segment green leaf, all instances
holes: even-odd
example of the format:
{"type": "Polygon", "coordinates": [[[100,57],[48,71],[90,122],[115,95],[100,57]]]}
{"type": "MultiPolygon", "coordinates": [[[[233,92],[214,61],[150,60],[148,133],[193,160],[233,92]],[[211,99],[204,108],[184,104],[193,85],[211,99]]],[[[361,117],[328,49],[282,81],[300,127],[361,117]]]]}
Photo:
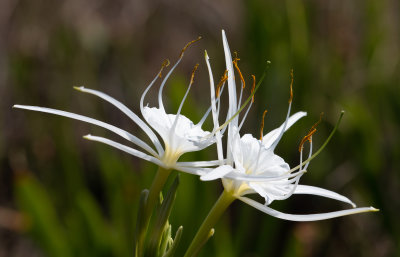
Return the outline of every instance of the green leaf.
{"type": "Polygon", "coordinates": [[[158,254],[157,252],[157,257],[161,257],[166,251],[167,247],[169,241],[172,240],[171,235],[172,226],[171,226],[168,221],[165,225],[165,227],[160,240],[158,254]]]}
{"type": "Polygon", "coordinates": [[[143,254],[139,252],[141,248],[142,247],[138,247],[139,241],[139,237],[140,239],[145,232],[143,227],[145,215],[145,207],[147,203],[148,193],[149,195],[149,190],[145,189],[141,192],[138,211],[136,227],[135,232],[135,238],[134,243],[135,241],[134,249],[135,257],[142,256],[143,254]]]}
{"type": "Polygon", "coordinates": [[[164,257],[170,257],[174,256],[174,254],[177,248],[181,238],[183,230],[183,228],[184,227],[180,226],[177,231],[175,237],[171,246],[168,250],[163,256],[164,257]]]}
{"type": "Polygon", "coordinates": [[[83,221],[84,226],[83,230],[87,231],[88,235],[88,240],[93,254],[97,256],[111,256],[111,247],[112,247],[110,239],[110,230],[106,222],[105,222],[100,209],[96,202],[90,194],[84,191],[77,193],[77,202],[78,208],[81,213],[83,221]]]}
{"type": "Polygon", "coordinates": [[[173,203],[175,199],[177,190],[179,183],[179,173],[175,179],[161,205],[161,206],[155,215],[156,215],[156,219],[154,225],[151,235],[149,239],[149,243],[145,255],[148,256],[154,256],[163,255],[159,251],[163,232],[167,223],[170,214],[172,209],[173,203]]]}
{"type": "Polygon", "coordinates": [[[49,195],[38,181],[28,176],[20,178],[16,181],[16,192],[19,205],[22,211],[26,213],[30,220],[31,225],[28,232],[31,232],[41,247],[46,252],[48,256],[59,257],[69,257],[73,256],[71,248],[64,229],[60,223],[61,223],[56,214],[53,203],[52,203],[49,195]]]}

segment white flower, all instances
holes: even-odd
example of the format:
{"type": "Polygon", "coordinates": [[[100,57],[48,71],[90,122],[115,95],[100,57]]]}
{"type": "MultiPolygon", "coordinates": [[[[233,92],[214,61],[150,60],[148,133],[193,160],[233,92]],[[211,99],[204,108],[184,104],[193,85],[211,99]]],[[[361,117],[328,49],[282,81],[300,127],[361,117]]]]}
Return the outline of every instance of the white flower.
{"type": "MultiPolygon", "coordinates": [[[[241,137],[239,131],[247,113],[243,117],[239,125],[239,116],[234,116],[238,111],[241,104],[237,99],[232,60],[229,48],[224,31],[222,31],[224,49],[225,53],[226,65],[228,73],[228,84],[229,104],[228,117],[233,117],[232,121],[228,124],[228,137],[226,157],[226,162],[222,161],[223,156],[219,153],[219,157],[221,165],[205,175],[201,176],[201,180],[212,180],[221,178],[224,186],[224,190],[236,198],[270,215],[283,219],[295,221],[311,221],[331,218],[368,211],[377,211],[373,207],[361,208],[356,208],[333,212],[320,214],[300,215],[288,214],[277,211],[268,206],[275,200],[283,200],[288,198],[293,194],[307,194],[320,196],[330,198],[350,204],[355,208],[355,204],[345,197],[334,192],[321,188],[303,185],[298,184],[301,177],[306,171],[309,165],[309,161],[303,166],[302,156],[303,152],[301,144],[300,165],[293,169],[280,157],[273,152],[286,130],[302,117],[306,116],[306,112],[298,112],[290,117],[291,103],[290,98],[288,112],[285,121],[281,126],[265,135],[259,140],[248,134],[241,137]],[[264,204],[258,202],[245,196],[250,194],[258,194],[266,200],[264,204]]],[[[309,159],[312,155],[312,131],[306,138],[310,143],[309,159]]],[[[217,139],[218,148],[222,149],[222,141],[217,139]]],[[[218,122],[214,118],[215,126],[218,127],[218,122]]],[[[209,68],[210,77],[212,77],[211,69],[209,68]]],[[[214,87],[211,80],[211,88],[214,87]]],[[[208,57],[206,59],[209,66],[208,57]]]]}
{"type": "Polygon", "coordinates": [[[150,139],[154,148],[130,133],[120,128],[92,118],[64,111],[43,107],[20,105],[15,105],[12,107],[17,108],[49,113],[71,118],[93,124],[104,128],[113,132],[141,148],[141,150],[101,137],[89,135],[85,136],[86,139],[101,142],[153,163],[167,169],[175,169],[189,173],[199,175],[204,173],[201,167],[214,166],[219,162],[215,161],[177,162],[181,155],[185,153],[202,150],[215,142],[215,137],[210,132],[202,130],[202,125],[210,112],[211,108],[207,111],[199,123],[195,124],[189,119],[181,114],[182,107],[193,82],[194,73],[197,68],[197,64],[193,71],[189,86],[176,114],[167,114],[164,107],[162,99],[162,92],[166,82],[176,67],[182,59],[185,51],[188,46],[198,40],[194,40],[186,45],[183,49],[178,60],[165,77],[162,82],[158,94],[158,107],[152,107],[144,106],[144,100],[147,93],[161,75],[163,68],[168,66],[169,62],[164,62],[162,68],[153,80],[148,86],[141,97],[140,104],[141,113],[144,118],[145,122],[122,103],[110,96],[99,91],[80,87],[74,87],[79,91],[97,96],[108,102],[116,107],[126,115],[143,130],[150,139]],[[164,142],[164,147],[154,132],[157,132],[164,142]]]}

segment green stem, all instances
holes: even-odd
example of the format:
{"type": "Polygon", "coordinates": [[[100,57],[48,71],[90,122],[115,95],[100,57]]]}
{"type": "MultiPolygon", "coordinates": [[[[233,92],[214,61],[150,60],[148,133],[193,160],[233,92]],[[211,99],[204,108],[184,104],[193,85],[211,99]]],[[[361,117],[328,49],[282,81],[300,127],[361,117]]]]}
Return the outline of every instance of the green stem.
{"type": "Polygon", "coordinates": [[[197,255],[201,248],[205,243],[210,236],[210,231],[227,208],[236,198],[230,193],[224,190],[219,198],[212,208],[200,227],[196,235],[185,254],[184,257],[192,257],[197,255]]]}
{"type": "Polygon", "coordinates": [[[146,214],[150,215],[153,210],[155,206],[159,201],[160,193],[170,174],[170,170],[165,169],[161,167],[159,167],[159,168],[154,179],[150,188],[146,206],[146,214]]]}
{"type": "Polygon", "coordinates": [[[137,236],[137,239],[135,243],[135,256],[138,257],[144,256],[143,255],[145,247],[144,244],[151,216],[154,209],[156,205],[159,200],[160,193],[170,174],[170,170],[165,169],[160,166],[150,188],[144,209],[142,223],[136,225],[140,227],[139,232],[137,236]]]}

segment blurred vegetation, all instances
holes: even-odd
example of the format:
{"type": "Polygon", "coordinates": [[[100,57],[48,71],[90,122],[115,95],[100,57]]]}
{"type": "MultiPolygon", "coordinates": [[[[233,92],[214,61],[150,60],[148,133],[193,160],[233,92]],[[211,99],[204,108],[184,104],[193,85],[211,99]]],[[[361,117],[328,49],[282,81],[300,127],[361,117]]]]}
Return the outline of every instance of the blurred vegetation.
{"type": "MultiPolygon", "coordinates": [[[[225,71],[220,30],[226,29],[231,50],[237,50],[241,59],[239,64],[247,82],[251,83],[250,74],[260,76],[267,59],[272,62],[268,77],[256,95],[256,103],[243,129],[245,133],[258,134],[262,111],[268,109],[265,132],[280,125],[286,112],[290,69],[295,71],[294,111],[304,110],[309,114],[286,133],[276,152],[292,166],[298,162],[297,144],[322,113],[326,113],[314,139],[316,148],[325,140],[342,109],[346,111],[343,123],[326,150],[313,161],[302,183],[326,188],[348,196],[360,206],[373,206],[381,209],[379,213],[357,215],[319,222],[297,223],[274,219],[240,202],[235,202],[217,225],[214,237],[208,242],[200,256],[400,256],[400,224],[397,219],[399,211],[400,125],[400,10],[398,0],[317,1],[288,0],[284,1],[151,1],[49,1],[5,0],[0,3],[0,163],[0,256],[132,256],[133,238],[140,192],[149,186],[157,167],[106,146],[81,139],[86,134],[106,135],[106,131],[83,123],[44,114],[11,110],[12,104],[25,104],[51,107],[87,115],[126,129],[144,139],[144,134],[116,109],[96,98],[73,91],[72,86],[84,85],[110,94],[138,113],[140,95],[156,73],[164,59],[176,60],[183,45],[200,35],[205,38],[188,50],[183,63],[169,80],[164,98],[170,112],[175,112],[187,86],[192,68],[199,61],[200,66],[193,89],[182,112],[196,122],[205,111],[209,102],[208,81],[203,55],[206,48],[211,58],[215,80],[225,71]]],[[[197,177],[181,173],[180,183],[171,216],[172,236],[182,224],[183,234],[176,256],[181,256],[201,222],[221,191],[220,181],[201,183],[197,177]]],[[[287,213],[312,213],[329,211],[347,207],[333,201],[307,196],[293,196],[289,200],[273,203],[273,207],[287,213]]],[[[185,156],[187,160],[214,158],[214,148],[185,156]]]]}

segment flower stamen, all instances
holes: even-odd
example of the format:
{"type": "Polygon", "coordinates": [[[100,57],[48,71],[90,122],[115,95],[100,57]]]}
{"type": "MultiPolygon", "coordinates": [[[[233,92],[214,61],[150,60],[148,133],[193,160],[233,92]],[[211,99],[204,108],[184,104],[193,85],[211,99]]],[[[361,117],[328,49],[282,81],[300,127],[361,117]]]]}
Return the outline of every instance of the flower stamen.
{"type": "Polygon", "coordinates": [[[225,70],[223,76],[222,76],[220,81],[217,86],[216,93],[216,95],[217,99],[220,95],[220,91],[222,86],[224,85],[228,78],[227,74],[228,72],[228,70],[225,70]]]}
{"type": "Polygon", "coordinates": [[[186,49],[192,44],[198,41],[203,37],[199,36],[198,38],[187,43],[181,51],[179,59],[180,57],[181,59],[186,49]]]}
{"type": "Polygon", "coordinates": [[[253,80],[252,88],[251,90],[252,98],[251,102],[252,101],[253,104],[254,102],[254,93],[256,85],[256,79],[254,75],[251,75],[251,76],[253,80]]]}
{"type": "Polygon", "coordinates": [[[261,125],[260,132],[260,139],[262,142],[263,138],[263,134],[264,124],[264,120],[267,112],[267,108],[263,113],[261,125]]]}
{"type": "Polygon", "coordinates": [[[233,61],[232,61],[238,73],[242,84],[242,87],[244,90],[245,86],[245,81],[241,72],[238,66],[238,61],[240,60],[237,55],[237,52],[234,52],[234,54],[235,56],[233,61]]]}
{"type": "Polygon", "coordinates": [[[316,128],[321,121],[322,119],[323,113],[321,113],[320,116],[319,120],[313,125],[309,131],[306,136],[304,136],[300,143],[299,148],[299,152],[301,152],[303,148],[304,143],[307,141],[312,142],[312,136],[317,130],[316,128]]]}
{"type": "Polygon", "coordinates": [[[162,72],[164,68],[169,66],[170,64],[170,63],[169,59],[167,59],[163,61],[161,68],[159,72],[159,78],[162,78],[162,72]]]}
{"type": "Polygon", "coordinates": [[[194,67],[192,71],[190,82],[190,86],[193,84],[194,80],[194,76],[197,69],[199,65],[198,62],[194,67]]]}
{"type": "Polygon", "coordinates": [[[183,57],[185,50],[192,44],[196,42],[201,39],[201,37],[197,38],[199,39],[193,40],[185,45],[181,52],[181,53],[177,61],[173,66],[164,79],[161,84],[160,87],[158,94],[158,98],[159,106],[160,109],[165,111],[164,104],[163,106],[162,94],[165,84],[169,77],[177,66],[181,61],[183,57]]]}
{"type": "Polygon", "coordinates": [[[171,128],[171,135],[175,130],[180,114],[184,103],[187,97],[192,85],[194,81],[194,76],[197,69],[199,65],[200,64],[196,64],[193,69],[191,76],[190,82],[187,90],[184,96],[178,109],[178,111],[175,118],[174,122],[171,128]]]}

